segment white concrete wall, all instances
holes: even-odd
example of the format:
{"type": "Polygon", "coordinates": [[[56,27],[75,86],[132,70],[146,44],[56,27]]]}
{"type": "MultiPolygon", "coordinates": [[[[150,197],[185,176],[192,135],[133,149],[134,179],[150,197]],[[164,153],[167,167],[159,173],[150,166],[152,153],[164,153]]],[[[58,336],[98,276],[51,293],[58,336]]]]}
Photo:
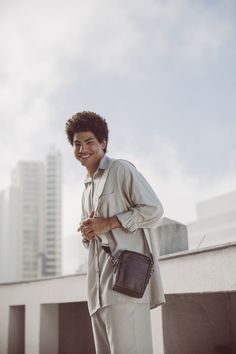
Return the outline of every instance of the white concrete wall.
{"type": "MultiPolygon", "coordinates": [[[[215,311],[217,316],[221,316],[217,304],[217,296],[226,292],[231,296],[230,308],[232,313],[230,323],[226,322],[230,327],[231,338],[236,332],[236,298],[234,294],[236,290],[236,279],[235,275],[236,263],[236,244],[230,244],[223,247],[213,248],[191,252],[186,251],[169,256],[162,256],[160,263],[165,292],[167,296],[167,303],[162,310],[159,308],[152,311],[152,322],[154,349],[154,354],[163,354],[166,346],[166,354],[169,354],[166,342],[170,328],[178,333],[183,333],[181,325],[176,320],[176,313],[181,313],[182,307],[181,300],[185,307],[192,301],[195,301],[192,294],[197,297],[199,303],[212,302],[212,310],[208,316],[210,322],[215,311]],[[163,313],[169,319],[165,324],[163,333],[163,313]],[[184,296],[190,296],[190,301],[183,301],[184,296]],[[202,295],[209,296],[204,300],[202,295]]],[[[61,338],[67,322],[74,310],[83,309],[75,317],[73,321],[78,324],[85,319],[85,308],[75,305],[86,301],[86,277],[82,274],[69,276],[18,283],[0,285],[0,312],[1,316],[0,327],[0,354],[7,354],[9,323],[9,307],[25,305],[25,354],[45,354],[50,347],[50,354],[57,354],[58,346],[57,338],[58,332],[61,338]],[[50,333],[50,339],[47,343],[47,320],[58,327],[58,307],[71,303],[72,308],[62,308],[62,318],[64,315],[64,326],[62,321],[61,327],[50,333]]],[[[194,322],[199,316],[198,308],[191,306],[185,312],[185,323],[194,322]]],[[[200,331],[202,337],[197,339],[204,341],[204,333],[200,331]]],[[[194,342],[195,336],[188,342],[190,346],[194,342]]],[[[229,306],[225,303],[221,309],[225,309],[229,306]]],[[[183,341],[177,344],[183,349],[183,341]]],[[[222,343],[227,343],[226,334],[222,343]]],[[[217,330],[221,331],[217,320],[217,330]]],[[[69,353],[74,353],[71,347],[69,353]]],[[[92,346],[89,351],[93,353],[92,346]]],[[[185,354],[195,353],[190,351],[185,354]]],[[[179,334],[179,338],[184,338],[179,334]]]]}
{"type": "Polygon", "coordinates": [[[236,210],[225,214],[218,214],[209,218],[200,219],[193,223],[187,225],[189,242],[189,249],[195,249],[201,247],[207,247],[222,244],[228,242],[236,242],[236,210]]]}
{"type": "Polygon", "coordinates": [[[60,277],[52,279],[17,283],[2,285],[0,285],[0,312],[1,316],[0,327],[0,354],[7,354],[8,335],[9,313],[9,306],[25,305],[25,354],[39,354],[40,332],[40,308],[41,304],[53,304],[85,301],[86,297],[86,283],[85,276],[75,276],[60,277]]]}
{"type": "Polygon", "coordinates": [[[164,290],[166,294],[214,292],[232,291],[236,291],[236,277],[235,273],[236,267],[236,243],[217,247],[213,247],[194,251],[181,252],[175,255],[167,256],[163,256],[161,259],[161,269],[164,286],[164,290]]]}

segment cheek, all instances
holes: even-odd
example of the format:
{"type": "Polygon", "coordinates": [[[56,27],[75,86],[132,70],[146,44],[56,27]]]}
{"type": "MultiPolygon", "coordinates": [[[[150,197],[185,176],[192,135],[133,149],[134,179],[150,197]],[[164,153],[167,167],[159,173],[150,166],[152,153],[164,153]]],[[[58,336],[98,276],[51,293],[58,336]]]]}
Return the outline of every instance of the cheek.
{"type": "Polygon", "coordinates": [[[98,151],[98,147],[93,145],[89,145],[91,146],[88,146],[87,151],[92,153],[96,153],[98,151]]]}
{"type": "Polygon", "coordinates": [[[74,149],[74,155],[77,159],[79,152],[79,150],[78,149],[74,149]]]}

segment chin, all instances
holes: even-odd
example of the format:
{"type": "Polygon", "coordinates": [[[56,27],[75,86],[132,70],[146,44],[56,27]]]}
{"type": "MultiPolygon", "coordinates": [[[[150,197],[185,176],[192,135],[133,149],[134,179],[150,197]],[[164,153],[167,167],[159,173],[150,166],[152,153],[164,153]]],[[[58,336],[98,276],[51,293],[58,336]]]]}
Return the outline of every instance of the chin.
{"type": "Polygon", "coordinates": [[[80,161],[83,166],[87,166],[87,165],[86,161],[80,161]]]}

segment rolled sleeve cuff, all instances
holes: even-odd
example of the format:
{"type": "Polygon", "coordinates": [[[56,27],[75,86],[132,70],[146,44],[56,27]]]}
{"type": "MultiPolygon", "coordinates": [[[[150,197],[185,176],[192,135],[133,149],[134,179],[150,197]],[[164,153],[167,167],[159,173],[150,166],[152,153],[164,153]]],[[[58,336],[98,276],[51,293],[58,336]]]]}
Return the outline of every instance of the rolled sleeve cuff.
{"type": "Polygon", "coordinates": [[[136,231],[138,227],[137,225],[134,221],[132,215],[133,215],[132,211],[127,211],[125,212],[124,212],[116,214],[116,216],[124,229],[128,230],[130,232],[134,232],[136,231]]]}

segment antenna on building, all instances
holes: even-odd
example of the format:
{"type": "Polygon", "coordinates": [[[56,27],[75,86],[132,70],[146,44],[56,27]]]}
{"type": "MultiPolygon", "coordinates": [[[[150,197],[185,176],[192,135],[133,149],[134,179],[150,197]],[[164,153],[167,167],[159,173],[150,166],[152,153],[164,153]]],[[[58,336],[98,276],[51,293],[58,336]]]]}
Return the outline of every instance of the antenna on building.
{"type": "Polygon", "coordinates": [[[204,236],[203,234],[202,240],[201,238],[199,245],[198,243],[197,250],[199,248],[205,239],[206,238],[206,234],[204,236]]]}

